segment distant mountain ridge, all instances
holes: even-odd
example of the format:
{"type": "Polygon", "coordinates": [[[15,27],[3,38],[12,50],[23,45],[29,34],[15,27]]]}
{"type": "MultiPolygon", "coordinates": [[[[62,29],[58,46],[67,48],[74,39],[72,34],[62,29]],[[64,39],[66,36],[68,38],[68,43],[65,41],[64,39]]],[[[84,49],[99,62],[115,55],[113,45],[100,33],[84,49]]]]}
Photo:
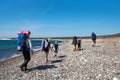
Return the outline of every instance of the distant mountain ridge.
{"type": "Polygon", "coordinates": [[[113,38],[120,37],[120,33],[117,33],[117,34],[105,35],[98,36],[98,37],[103,38],[113,38]]]}
{"type": "MultiPolygon", "coordinates": [[[[118,34],[105,35],[97,35],[97,38],[113,38],[120,37],[120,33],[116,33],[118,34]]],[[[64,37],[51,37],[49,38],[56,39],[72,39],[73,37],[74,36],[66,37],[68,36],[64,37]]],[[[0,40],[16,40],[18,38],[0,38],[0,40]]],[[[40,38],[36,37],[38,38],[35,37],[30,38],[35,40],[44,39],[48,37],[38,37],[40,38]]],[[[84,37],[78,36],[76,37],[84,39],[91,38],[91,36],[86,36],[84,37]]]]}

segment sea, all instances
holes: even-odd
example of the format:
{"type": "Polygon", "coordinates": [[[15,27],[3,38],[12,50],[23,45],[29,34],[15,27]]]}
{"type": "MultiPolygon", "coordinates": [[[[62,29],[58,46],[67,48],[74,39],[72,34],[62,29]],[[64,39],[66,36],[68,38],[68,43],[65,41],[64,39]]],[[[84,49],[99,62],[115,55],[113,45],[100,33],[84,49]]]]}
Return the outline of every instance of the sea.
{"type": "MultiPolygon", "coordinates": [[[[22,53],[18,51],[17,50],[17,40],[0,40],[0,61],[2,61],[15,57],[22,55],[22,53]]],[[[37,51],[41,50],[40,49],[40,46],[42,41],[40,40],[31,40],[34,52],[37,51]]],[[[62,44],[63,42],[64,41],[57,40],[58,44],[62,44]]],[[[51,43],[52,46],[54,44],[56,40],[52,40],[51,43]]]]}

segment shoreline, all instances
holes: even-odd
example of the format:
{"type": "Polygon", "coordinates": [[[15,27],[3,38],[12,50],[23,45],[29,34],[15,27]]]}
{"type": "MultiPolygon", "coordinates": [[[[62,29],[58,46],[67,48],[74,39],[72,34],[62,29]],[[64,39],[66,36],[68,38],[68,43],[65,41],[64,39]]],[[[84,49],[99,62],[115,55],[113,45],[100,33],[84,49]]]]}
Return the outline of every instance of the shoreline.
{"type": "MultiPolygon", "coordinates": [[[[8,62],[12,60],[15,60],[19,58],[20,60],[23,56],[24,55],[20,55],[13,57],[3,60],[0,61],[0,65],[8,62]]],[[[35,54],[41,50],[37,50],[39,51],[36,51],[32,54],[35,54]]]]}

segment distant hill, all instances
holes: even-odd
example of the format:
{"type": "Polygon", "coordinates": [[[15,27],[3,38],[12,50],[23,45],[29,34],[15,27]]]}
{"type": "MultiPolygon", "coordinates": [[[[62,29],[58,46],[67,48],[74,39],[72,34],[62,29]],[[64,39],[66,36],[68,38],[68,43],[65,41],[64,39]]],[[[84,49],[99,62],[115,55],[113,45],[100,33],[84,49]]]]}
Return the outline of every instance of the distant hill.
{"type": "Polygon", "coordinates": [[[120,33],[116,33],[118,34],[106,35],[98,36],[98,38],[113,38],[120,37],[120,33]]]}
{"type": "MultiPolygon", "coordinates": [[[[118,34],[105,35],[97,35],[97,38],[113,38],[120,37],[120,33],[116,33],[118,34]]],[[[74,37],[72,36],[70,37],[51,37],[49,38],[56,39],[72,39],[74,37]]],[[[87,39],[91,38],[91,36],[87,36],[83,37],[77,36],[78,38],[87,39]]],[[[42,37],[38,38],[30,38],[35,40],[40,39],[45,39],[47,37],[42,37]]],[[[18,38],[6,38],[12,40],[10,39],[15,40],[18,38]]],[[[4,38],[0,38],[0,40],[6,39],[4,38]]]]}
{"type": "MultiPolygon", "coordinates": [[[[97,38],[113,38],[120,37],[120,33],[116,33],[118,34],[106,35],[98,35],[97,38]]],[[[50,37],[53,39],[72,39],[74,37],[50,37]]],[[[86,39],[91,38],[91,36],[87,36],[83,37],[77,36],[79,38],[86,39]]]]}

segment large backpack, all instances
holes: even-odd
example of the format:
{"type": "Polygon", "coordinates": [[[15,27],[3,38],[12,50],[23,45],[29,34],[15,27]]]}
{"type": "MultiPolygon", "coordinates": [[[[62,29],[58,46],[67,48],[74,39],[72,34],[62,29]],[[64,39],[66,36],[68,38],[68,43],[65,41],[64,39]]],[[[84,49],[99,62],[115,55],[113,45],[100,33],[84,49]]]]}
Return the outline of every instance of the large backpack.
{"type": "Polygon", "coordinates": [[[92,39],[95,40],[96,38],[96,34],[93,32],[91,35],[92,39]]]}
{"type": "Polygon", "coordinates": [[[17,48],[18,51],[21,51],[22,49],[22,47],[27,47],[27,38],[26,34],[21,33],[21,34],[18,35],[17,48]]]}
{"type": "Polygon", "coordinates": [[[40,51],[44,51],[46,47],[47,49],[48,46],[48,42],[46,40],[42,40],[40,48],[40,51]]]}

